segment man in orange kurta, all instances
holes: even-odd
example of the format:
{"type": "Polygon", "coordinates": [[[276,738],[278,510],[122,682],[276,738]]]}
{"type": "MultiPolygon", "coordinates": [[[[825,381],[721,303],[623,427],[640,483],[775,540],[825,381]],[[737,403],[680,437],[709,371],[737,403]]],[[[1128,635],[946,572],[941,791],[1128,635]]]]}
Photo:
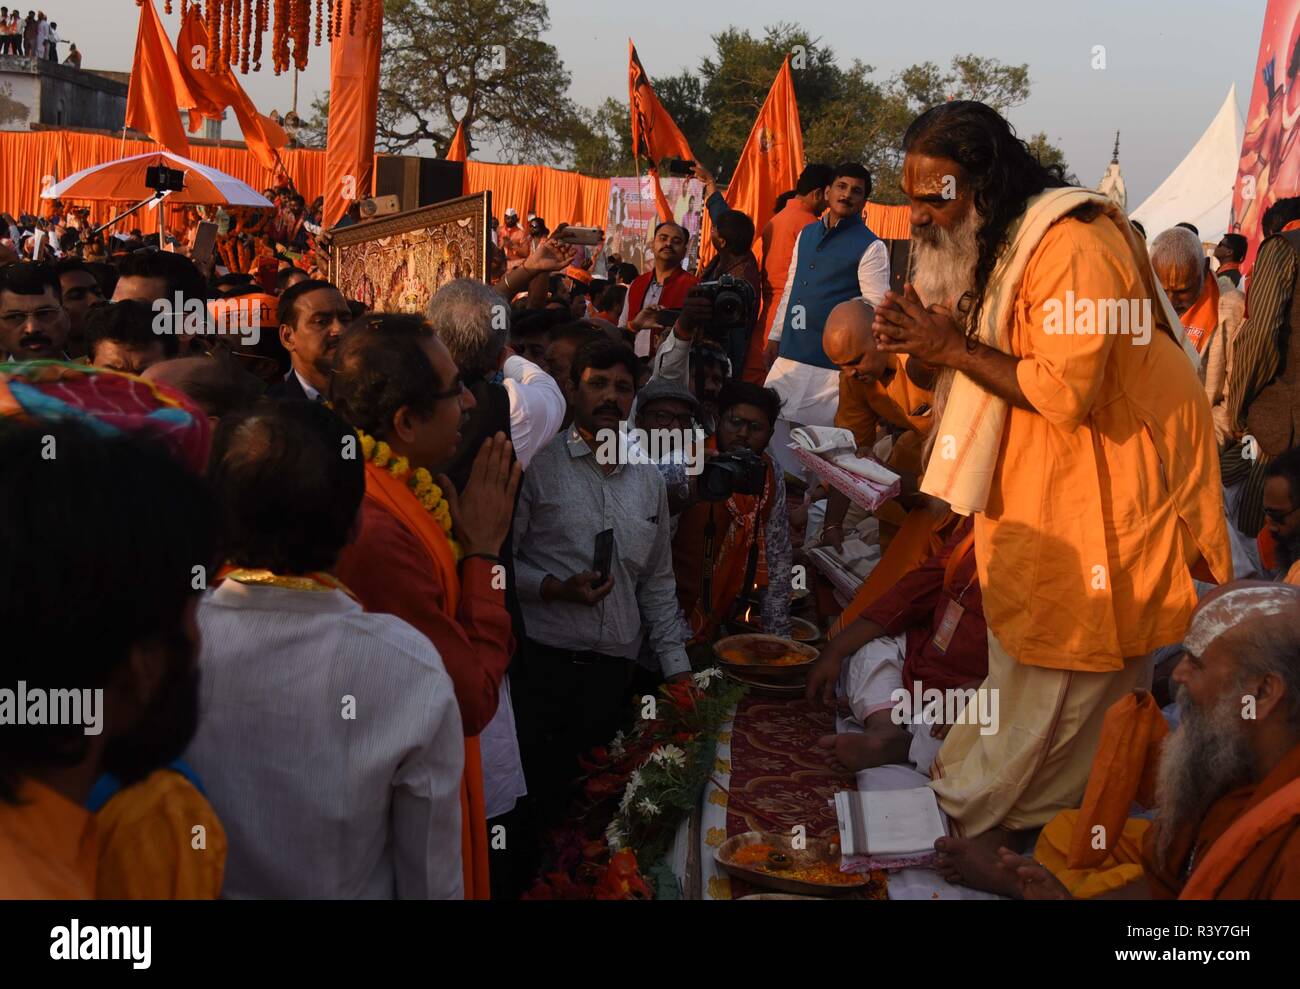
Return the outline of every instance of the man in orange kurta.
{"type": "Polygon", "coordinates": [[[825,190],[833,180],[833,168],[823,164],[810,164],[801,172],[794,194],[781,210],[764,227],[760,235],[763,259],[761,269],[762,301],[761,332],[756,331],[751,334],[743,375],[744,380],[760,384],[764,382],[768,370],[764,354],[768,335],[784,289],[790,263],[799,234],[810,223],[815,222],[826,207],[825,190]]]}
{"type": "Polygon", "coordinates": [[[975,516],[976,554],[989,634],[989,675],[981,688],[1001,697],[1001,729],[984,736],[976,725],[955,725],[932,768],[932,787],[958,836],[937,841],[939,871],[954,880],[994,890],[1005,888],[995,851],[1067,808],[1079,805],[1106,708],[1128,691],[1149,681],[1152,650],[1182,638],[1197,597],[1189,569],[1203,558],[1215,580],[1230,580],[1231,568],[1210,410],[1176,320],[1160,296],[1141,241],[1109,199],[1069,187],[1028,153],[996,111],[973,101],[952,101],[928,110],[907,130],[903,180],[922,257],[974,245],[967,279],[944,304],[923,305],[915,290],[888,294],[874,325],[882,347],[955,372],[922,489],[975,516]],[[982,212],[976,204],[1015,194],[1016,200],[982,212]],[[1003,161],[1015,178],[985,170],[991,160],[1003,161]]]}
{"type": "Polygon", "coordinates": [[[1197,235],[1183,227],[1175,227],[1156,236],[1152,242],[1151,259],[1153,268],[1164,290],[1180,319],[1188,339],[1199,354],[1203,355],[1219,323],[1219,304],[1220,292],[1217,279],[1208,270],[1208,263],[1197,235]]]}
{"type": "MultiPolygon", "coordinates": [[[[496,712],[501,682],[514,649],[511,621],[505,606],[503,571],[497,555],[508,531],[521,469],[511,466],[509,441],[500,434],[484,444],[460,500],[444,477],[441,490],[450,503],[460,542],[454,546],[436,515],[424,507],[404,479],[395,478],[388,467],[367,461],[360,535],[342,554],[336,573],[368,610],[396,615],[426,634],[437,648],[455,688],[466,736],[462,837],[466,899],[489,899],[488,848],[481,759],[477,737],[496,712]]],[[[389,445],[395,458],[406,457],[411,471],[450,463],[459,442],[459,424],[474,402],[448,352],[421,316],[373,316],[347,330],[336,352],[332,396],[336,408],[352,426],[389,445]]]]}
{"type": "MultiPolygon", "coordinates": [[[[1154,824],[1129,820],[1118,843],[1093,856],[1104,869],[1078,885],[1080,874],[1061,871],[1061,856],[1043,845],[1052,828],[1045,829],[1033,862],[1007,851],[1002,854],[1003,867],[1017,882],[1016,894],[1029,898],[1056,898],[1093,893],[1101,898],[1300,899],[1300,734],[1296,717],[1300,701],[1288,684],[1294,684],[1300,655],[1300,588],[1245,580],[1211,592],[1198,607],[1185,641],[1187,653],[1172,675],[1182,713],[1178,730],[1164,741],[1154,774],[1148,746],[1130,747],[1095,770],[1088,789],[1105,804],[1108,787],[1155,775],[1155,803],[1160,809],[1154,824]],[[1141,834],[1137,843],[1125,839],[1130,833],[1141,834]]],[[[1089,847],[1088,833],[1097,834],[1087,802],[1076,827],[1072,860],[1089,847]]],[[[1117,831],[1113,820],[1104,825],[1101,834],[1117,831]]]]}

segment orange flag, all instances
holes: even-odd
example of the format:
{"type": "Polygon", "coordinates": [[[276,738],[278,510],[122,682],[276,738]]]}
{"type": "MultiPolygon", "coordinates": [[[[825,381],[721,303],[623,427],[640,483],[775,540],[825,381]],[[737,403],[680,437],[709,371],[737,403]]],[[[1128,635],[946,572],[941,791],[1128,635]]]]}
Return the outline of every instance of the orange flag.
{"type": "MultiPolygon", "coordinates": [[[[762,262],[761,232],[772,217],[776,196],[794,189],[804,165],[802,132],[792,79],[789,56],[786,56],[742,151],[725,195],[729,208],[746,213],[754,223],[755,237],[753,249],[760,266],[762,262]]],[[[705,244],[711,248],[707,225],[701,232],[701,263],[707,263],[705,244]]],[[[705,210],[705,224],[710,218],[705,210]]]]}
{"type": "Polygon", "coordinates": [[[227,105],[234,110],[248,148],[265,168],[275,171],[281,166],[276,150],[287,145],[287,135],[279,124],[258,112],[228,64],[217,60],[217,72],[208,72],[206,65],[215,55],[210,45],[208,34],[198,7],[194,4],[185,14],[177,41],[177,49],[182,74],[196,105],[189,113],[189,131],[197,131],[203,118],[220,120],[227,105]]]}
{"type": "Polygon", "coordinates": [[[673,214],[660,185],[658,167],[660,160],[670,157],[694,160],[694,156],[684,136],[655,94],[631,40],[629,38],[629,103],[631,118],[631,135],[634,156],[648,158],[649,172],[653,179],[660,220],[673,220],[673,214]]]}
{"type": "Polygon", "coordinates": [[[458,122],[456,130],[444,160],[464,162],[468,159],[468,151],[467,138],[462,120],[458,122]]]}
{"type": "Polygon", "coordinates": [[[156,141],[175,153],[185,156],[190,154],[189,145],[178,110],[193,108],[197,104],[185,81],[176,53],[172,48],[152,0],[136,0],[141,10],[133,64],[130,78],[125,121],[127,126],[147,134],[156,141]]]}
{"type": "Polygon", "coordinates": [[[328,117],[324,226],[330,228],[342,218],[351,202],[370,195],[373,176],[382,35],[382,4],[343,4],[344,18],[341,33],[332,40],[330,99],[328,117]],[[374,23],[370,18],[371,10],[375,13],[374,23]]]}

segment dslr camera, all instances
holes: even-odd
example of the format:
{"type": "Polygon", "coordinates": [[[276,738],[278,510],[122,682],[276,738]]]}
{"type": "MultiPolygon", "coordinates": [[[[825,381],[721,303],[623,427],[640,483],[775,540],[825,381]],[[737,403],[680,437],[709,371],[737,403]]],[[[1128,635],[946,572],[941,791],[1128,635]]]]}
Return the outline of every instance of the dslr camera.
{"type": "Polygon", "coordinates": [[[762,493],[766,477],[767,464],[761,456],[746,447],[725,452],[704,461],[697,485],[697,492],[700,499],[711,502],[724,501],[734,493],[749,495],[758,495],[762,493]]]}
{"type": "Polygon", "coordinates": [[[752,286],[744,279],[729,275],[723,275],[714,281],[700,282],[691,290],[691,294],[708,298],[712,307],[712,315],[705,333],[722,338],[732,330],[748,326],[756,306],[757,300],[752,286]]]}

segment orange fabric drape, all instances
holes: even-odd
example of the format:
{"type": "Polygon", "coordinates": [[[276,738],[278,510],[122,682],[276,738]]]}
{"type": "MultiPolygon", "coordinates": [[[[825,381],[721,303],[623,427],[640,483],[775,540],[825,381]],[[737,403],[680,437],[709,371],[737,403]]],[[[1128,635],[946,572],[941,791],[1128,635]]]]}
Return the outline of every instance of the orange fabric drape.
{"type": "Polygon", "coordinates": [[[287,144],[287,135],[279,124],[258,112],[229,65],[219,61],[215,72],[209,71],[205,63],[213,50],[198,7],[191,7],[184,17],[177,41],[181,72],[196,104],[189,114],[189,129],[195,132],[202,117],[219,120],[227,106],[233,109],[249,150],[266,169],[277,170],[276,151],[287,144]]]}
{"type": "MultiPolygon", "coordinates": [[[[0,209],[17,216],[24,213],[39,214],[42,207],[40,193],[43,188],[82,169],[120,158],[156,150],[161,146],[152,141],[126,140],[108,135],[50,130],[30,132],[0,132],[0,160],[5,164],[0,170],[0,209]]],[[[219,169],[260,191],[276,183],[274,173],[261,165],[250,152],[242,148],[191,145],[187,157],[219,169]]],[[[295,186],[309,202],[325,190],[325,153],[309,149],[285,149],[280,155],[295,186]]],[[[92,223],[104,222],[117,211],[114,203],[89,202],[92,223]]]]}
{"type": "Polygon", "coordinates": [[[341,219],[352,202],[367,197],[372,191],[382,35],[382,5],[345,5],[341,32],[331,41],[331,81],[326,153],[327,169],[323,222],[326,228],[331,227],[341,219]],[[371,23],[372,12],[377,21],[371,23]]]}
{"type": "Polygon", "coordinates": [[[189,143],[179,116],[179,109],[188,109],[197,105],[184,79],[176,54],[169,41],[152,0],[136,0],[140,5],[140,18],[128,92],[125,121],[126,125],[148,134],[174,152],[184,156],[189,156],[189,143]]]}
{"type": "Polygon", "coordinates": [[[469,195],[488,190],[492,192],[492,210],[499,217],[506,208],[513,207],[523,216],[533,213],[544,218],[552,230],[561,222],[604,228],[607,221],[610,180],[592,178],[575,173],[537,165],[513,165],[466,161],[465,166],[463,193],[469,195]]]}
{"type": "Polygon", "coordinates": [[[468,145],[463,120],[457,123],[456,130],[444,160],[464,162],[468,160],[468,145]]]}
{"type": "Polygon", "coordinates": [[[877,237],[887,240],[907,240],[911,238],[910,221],[910,208],[905,205],[890,205],[868,202],[864,211],[864,219],[867,225],[877,237]]]}
{"type": "MultiPolygon", "coordinates": [[[[774,214],[775,199],[783,192],[794,189],[804,165],[803,138],[791,73],[789,56],[787,55],[772,85],[742,151],[724,198],[731,209],[743,212],[753,221],[755,237],[752,248],[756,261],[762,266],[762,231],[774,214]]],[[[710,237],[711,218],[707,210],[704,214],[700,239],[700,263],[706,265],[713,253],[710,237]]]]}

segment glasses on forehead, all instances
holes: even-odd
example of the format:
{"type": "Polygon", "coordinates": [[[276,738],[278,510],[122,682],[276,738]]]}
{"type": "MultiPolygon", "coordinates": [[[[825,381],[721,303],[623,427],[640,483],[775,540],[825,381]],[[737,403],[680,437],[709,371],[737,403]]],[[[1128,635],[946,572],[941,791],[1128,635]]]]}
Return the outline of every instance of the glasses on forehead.
{"type": "Polygon", "coordinates": [[[54,322],[63,310],[57,307],[42,307],[34,310],[15,310],[0,314],[0,324],[10,328],[14,328],[22,325],[31,319],[42,325],[54,322]]]}

